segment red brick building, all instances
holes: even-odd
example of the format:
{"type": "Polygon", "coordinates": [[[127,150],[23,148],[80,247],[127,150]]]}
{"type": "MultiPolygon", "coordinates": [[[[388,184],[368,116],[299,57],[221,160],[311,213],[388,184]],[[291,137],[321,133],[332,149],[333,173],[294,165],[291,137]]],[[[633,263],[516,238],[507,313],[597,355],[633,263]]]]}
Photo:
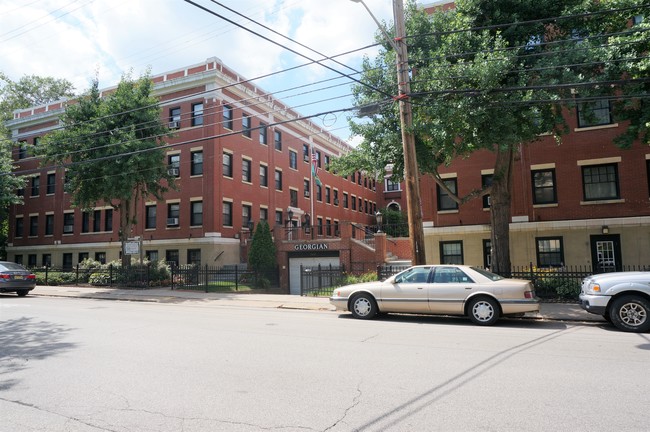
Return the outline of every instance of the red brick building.
{"type": "MultiPolygon", "coordinates": [[[[163,201],[142,203],[136,224],[129,237],[141,240],[143,253],[150,259],[163,259],[181,264],[196,263],[215,265],[235,264],[245,261],[245,248],[251,227],[261,219],[267,220],[272,227],[313,225],[314,238],[338,238],[342,223],[375,224],[374,214],[378,207],[375,180],[358,173],[348,177],[337,176],[327,170],[330,158],[350,151],[349,145],[311,121],[301,118],[300,114],[224,65],[217,58],[209,58],[206,62],[154,77],[156,95],[160,97],[163,119],[176,134],[166,155],[170,172],[177,177],[178,191],[167,193],[163,201]],[[312,153],[322,185],[315,185],[311,173],[312,153]]],[[[12,206],[8,252],[9,259],[31,266],[47,265],[72,267],[87,257],[107,262],[120,258],[121,246],[118,240],[118,218],[109,206],[99,206],[88,213],[70,207],[70,197],[63,191],[64,171],[42,167],[30,150],[41,137],[56,127],[66,101],[16,111],[8,125],[17,144],[14,153],[18,171],[31,170],[35,173],[23,190],[24,204],[12,206]]]]}

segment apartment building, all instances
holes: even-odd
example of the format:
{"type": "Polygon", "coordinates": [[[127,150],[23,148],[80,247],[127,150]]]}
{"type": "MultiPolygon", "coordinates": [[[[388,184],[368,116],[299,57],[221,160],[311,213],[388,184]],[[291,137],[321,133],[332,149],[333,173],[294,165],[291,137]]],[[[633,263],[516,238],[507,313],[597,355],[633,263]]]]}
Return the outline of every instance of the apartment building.
{"type": "MultiPolygon", "coordinates": [[[[169,172],[177,179],[178,191],[169,191],[162,201],[141,202],[137,223],[128,237],[141,242],[143,254],[151,260],[165,260],[182,264],[195,263],[215,265],[238,264],[245,258],[242,248],[257,222],[264,219],[272,226],[312,226],[317,236],[336,237],[343,221],[364,224],[373,223],[377,204],[376,182],[360,173],[347,177],[338,176],[327,170],[331,158],[348,152],[352,147],[263,90],[245,79],[215,58],[209,58],[204,62],[153,77],[156,95],[160,98],[163,120],[176,135],[168,140],[167,161],[169,172]],[[312,163],[318,167],[319,185],[312,178],[312,163]]],[[[8,259],[30,266],[46,265],[72,267],[87,257],[106,262],[119,259],[122,247],[118,239],[118,218],[110,206],[100,204],[89,212],[70,207],[70,197],[64,190],[64,170],[43,166],[33,155],[32,147],[39,145],[40,138],[59,125],[59,116],[64,112],[66,100],[18,111],[7,124],[16,143],[14,155],[18,172],[34,172],[22,191],[24,204],[11,206],[8,259]]]]}

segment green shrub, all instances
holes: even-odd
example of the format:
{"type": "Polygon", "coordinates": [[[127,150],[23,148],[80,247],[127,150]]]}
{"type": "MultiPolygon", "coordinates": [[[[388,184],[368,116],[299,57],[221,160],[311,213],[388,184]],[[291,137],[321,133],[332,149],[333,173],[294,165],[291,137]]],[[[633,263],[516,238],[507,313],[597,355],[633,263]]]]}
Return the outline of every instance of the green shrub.
{"type": "Polygon", "coordinates": [[[108,274],[104,273],[92,273],[89,277],[89,283],[93,285],[99,286],[103,286],[108,285],[110,281],[110,277],[108,274]]]}

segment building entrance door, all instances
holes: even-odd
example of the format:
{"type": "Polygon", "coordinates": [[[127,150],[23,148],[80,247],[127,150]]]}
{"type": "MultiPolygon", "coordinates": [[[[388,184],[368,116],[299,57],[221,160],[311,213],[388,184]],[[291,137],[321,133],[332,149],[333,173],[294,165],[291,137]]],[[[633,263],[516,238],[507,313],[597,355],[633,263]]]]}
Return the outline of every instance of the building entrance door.
{"type": "Polygon", "coordinates": [[[323,267],[331,265],[337,268],[340,264],[339,257],[334,257],[329,256],[325,257],[297,257],[289,259],[289,278],[290,294],[295,295],[301,295],[301,282],[300,271],[301,265],[304,267],[315,267],[319,265],[323,266],[323,267]]]}
{"type": "Polygon", "coordinates": [[[622,270],[621,254],[620,235],[593,235],[591,238],[591,250],[593,271],[596,273],[600,273],[618,271],[622,270]]]}

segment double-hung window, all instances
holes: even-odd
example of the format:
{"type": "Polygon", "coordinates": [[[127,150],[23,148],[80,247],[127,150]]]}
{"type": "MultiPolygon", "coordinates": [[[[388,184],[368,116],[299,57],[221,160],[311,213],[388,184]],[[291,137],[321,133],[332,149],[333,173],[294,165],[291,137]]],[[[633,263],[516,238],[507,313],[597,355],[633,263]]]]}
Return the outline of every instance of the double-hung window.
{"type": "Polygon", "coordinates": [[[246,114],[242,114],[242,135],[249,138],[251,137],[251,119],[250,115],[246,114]]]}
{"type": "MultiPolygon", "coordinates": [[[[437,186],[437,203],[439,211],[452,210],[458,210],[458,203],[452,199],[449,193],[438,185],[437,186]]],[[[452,178],[450,179],[444,179],[443,181],[445,185],[453,194],[457,193],[457,178],[452,178]]]]}
{"type": "Polygon", "coordinates": [[[619,199],[619,184],[617,166],[616,164],[602,164],[604,165],[586,166],[582,166],[583,188],[585,201],[619,199]]]}
{"type": "Polygon", "coordinates": [[[222,160],[223,168],[223,176],[226,177],[232,178],[233,176],[233,169],[232,165],[233,159],[233,154],[224,152],[223,155],[223,162],[222,160]]]}
{"type": "Polygon", "coordinates": [[[440,242],[440,264],[463,264],[463,245],[462,241],[446,241],[444,242],[440,242]]]}
{"type": "Polygon", "coordinates": [[[534,204],[549,204],[557,202],[556,190],[555,171],[554,169],[550,169],[546,170],[536,170],[532,171],[533,199],[534,204]]]}
{"type": "Polygon", "coordinates": [[[203,107],[204,107],[203,103],[197,103],[192,105],[192,114],[191,125],[194,126],[198,126],[203,125],[204,121],[203,116],[204,110],[203,112],[203,107]]]}
{"type": "Polygon", "coordinates": [[[224,105],[222,114],[223,118],[223,127],[230,130],[233,130],[233,109],[232,107],[228,105],[224,105]]]}
{"type": "Polygon", "coordinates": [[[191,176],[199,175],[203,175],[203,151],[195,151],[191,153],[191,176]]]}
{"type": "Polygon", "coordinates": [[[203,201],[193,201],[191,204],[191,213],[190,218],[191,222],[191,226],[201,226],[203,223],[203,201]]]}
{"type": "Polygon", "coordinates": [[[563,252],[563,244],[562,237],[541,237],[536,239],[536,247],[538,267],[557,267],[562,266],[564,261],[563,252]]]}
{"type": "Polygon", "coordinates": [[[578,102],[577,108],[578,118],[578,127],[582,128],[610,124],[612,123],[610,101],[606,99],[600,99],[595,101],[583,102],[578,102]]]}
{"type": "Polygon", "coordinates": [[[251,161],[248,159],[242,159],[242,181],[246,183],[251,183],[252,176],[251,171],[251,161]]]}

